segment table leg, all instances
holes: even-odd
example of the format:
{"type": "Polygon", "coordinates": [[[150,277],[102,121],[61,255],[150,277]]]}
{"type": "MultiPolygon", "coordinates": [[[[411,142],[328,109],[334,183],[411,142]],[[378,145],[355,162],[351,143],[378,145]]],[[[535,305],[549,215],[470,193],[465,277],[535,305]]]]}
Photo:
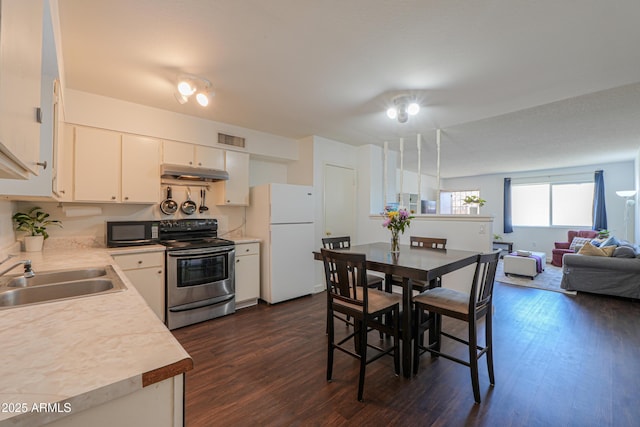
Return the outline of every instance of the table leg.
{"type": "Polygon", "coordinates": [[[412,352],[412,338],[411,327],[412,323],[411,314],[412,314],[411,299],[412,294],[411,290],[411,286],[408,278],[403,278],[403,288],[402,295],[403,299],[402,330],[402,365],[404,377],[408,378],[411,376],[412,352]]]}

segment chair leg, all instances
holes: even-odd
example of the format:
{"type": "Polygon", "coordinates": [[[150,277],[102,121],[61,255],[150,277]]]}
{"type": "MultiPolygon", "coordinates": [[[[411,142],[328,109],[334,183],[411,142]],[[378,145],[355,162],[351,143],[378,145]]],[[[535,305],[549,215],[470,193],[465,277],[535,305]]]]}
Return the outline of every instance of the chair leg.
{"type": "Polygon", "coordinates": [[[327,381],[331,381],[332,377],[333,360],[334,350],[333,343],[334,345],[334,328],[333,311],[329,309],[328,311],[327,330],[328,328],[327,345],[327,381]]]}
{"type": "Polygon", "coordinates": [[[469,322],[469,359],[473,392],[475,401],[478,405],[481,402],[479,385],[478,364],[477,341],[477,334],[475,322],[472,318],[469,322]]]}
{"type": "Polygon", "coordinates": [[[416,334],[413,345],[413,375],[417,374],[419,367],[420,351],[420,347],[421,343],[419,337],[423,334],[420,329],[420,325],[422,320],[422,316],[423,310],[416,304],[414,320],[414,330],[416,334]]]}
{"type": "Polygon", "coordinates": [[[365,376],[367,360],[367,332],[368,326],[366,321],[362,321],[360,324],[360,341],[359,345],[360,363],[360,367],[358,389],[358,401],[363,401],[363,393],[365,376]]]}
{"type": "Polygon", "coordinates": [[[495,382],[493,362],[493,355],[492,332],[492,307],[489,307],[485,318],[485,344],[487,348],[486,356],[487,360],[487,365],[490,382],[491,385],[494,386],[495,382]]]}
{"type": "Polygon", "coordinates": [[[400,375],[400,331],[399,327],[400,317],[399,307],[393,312],[394,320],[394,364],[395,372],[396,376],[400,375]]]}
{"type": "MultiPolygon", "coordinates": [[[[442,316],[438,313],[431,313],[428,315],[432,316],[432,329],[429,330],[429,346],[438,352],[440,352],[441,348],[441,336],[442,320],[442,316]]],[[[439,357],[438,354],[432,352],[430,357],[435,358],[439,357]]]]}

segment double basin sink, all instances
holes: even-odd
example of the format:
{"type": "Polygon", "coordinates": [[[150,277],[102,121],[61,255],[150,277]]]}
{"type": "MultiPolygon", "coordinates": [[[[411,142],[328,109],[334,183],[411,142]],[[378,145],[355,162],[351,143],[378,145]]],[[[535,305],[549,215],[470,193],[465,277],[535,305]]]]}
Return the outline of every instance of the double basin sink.
{"type": "Polygon", "coordinates": [[[126,287],[111,265],[78,269],[37,272],[34,277],[28,278],[21,276],[6,276],[0,277],[0,309],[16,307],[94,295],[99,295],[126,290],[126,287]]]}

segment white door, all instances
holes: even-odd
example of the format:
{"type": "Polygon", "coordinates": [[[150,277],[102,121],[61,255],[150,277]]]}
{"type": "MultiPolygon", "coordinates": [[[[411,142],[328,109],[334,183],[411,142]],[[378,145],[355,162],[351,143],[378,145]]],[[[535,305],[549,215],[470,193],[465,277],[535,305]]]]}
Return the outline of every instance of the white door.
{"type": "Polygon", "coordinates": [[[312,253],[314,249],[314,223],[271,225],[271,272],[270,295],[262,295],[263,299],[270,303],[275,303],[310,294],[312,294],[314,278],[314,262],[312,253]]]}
{"type": "Polygon", "coordinates": [[[355,186],[355,173],[354,169],[326,164],[324,171],[324,235],[336,237],[345,236],[355,236],[355,205],[356,201],[355,186]]]}

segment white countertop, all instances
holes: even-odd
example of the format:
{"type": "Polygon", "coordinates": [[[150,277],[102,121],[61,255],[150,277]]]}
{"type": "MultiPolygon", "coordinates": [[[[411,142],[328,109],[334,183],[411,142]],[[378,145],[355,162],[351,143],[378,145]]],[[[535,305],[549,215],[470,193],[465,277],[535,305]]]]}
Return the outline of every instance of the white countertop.
{"type": "Polygon", "coordinates": [[[257,243],[261,243],[262,239],[246,236],[242,236],[244,237],[235,237],[231,239],[235,244],[257,243]]]}
{"type": "MultiPolygon", "coordinates": [[[[16,259],[31,259],[36,276],[40,271],[112,265],[127,287],[126,291],[0,310],[0,403],[25,403],[28,408],[41,403],[70,403],[72,413],[105,403],[192,368],[192,359],[149,307],[110,256],[111,249],[76,248],[47,250],[41,253],[19,253],[16,259]]],[[[0,425],[40,425],[68,414],[51,412],[30,412],[22,413],[0,411],[0,425]]],[[[164,250],[162,246],[128,249],[124,252],[164,250]]],[[[15,273],[22,273],[19,266],[15,273]]]]}

